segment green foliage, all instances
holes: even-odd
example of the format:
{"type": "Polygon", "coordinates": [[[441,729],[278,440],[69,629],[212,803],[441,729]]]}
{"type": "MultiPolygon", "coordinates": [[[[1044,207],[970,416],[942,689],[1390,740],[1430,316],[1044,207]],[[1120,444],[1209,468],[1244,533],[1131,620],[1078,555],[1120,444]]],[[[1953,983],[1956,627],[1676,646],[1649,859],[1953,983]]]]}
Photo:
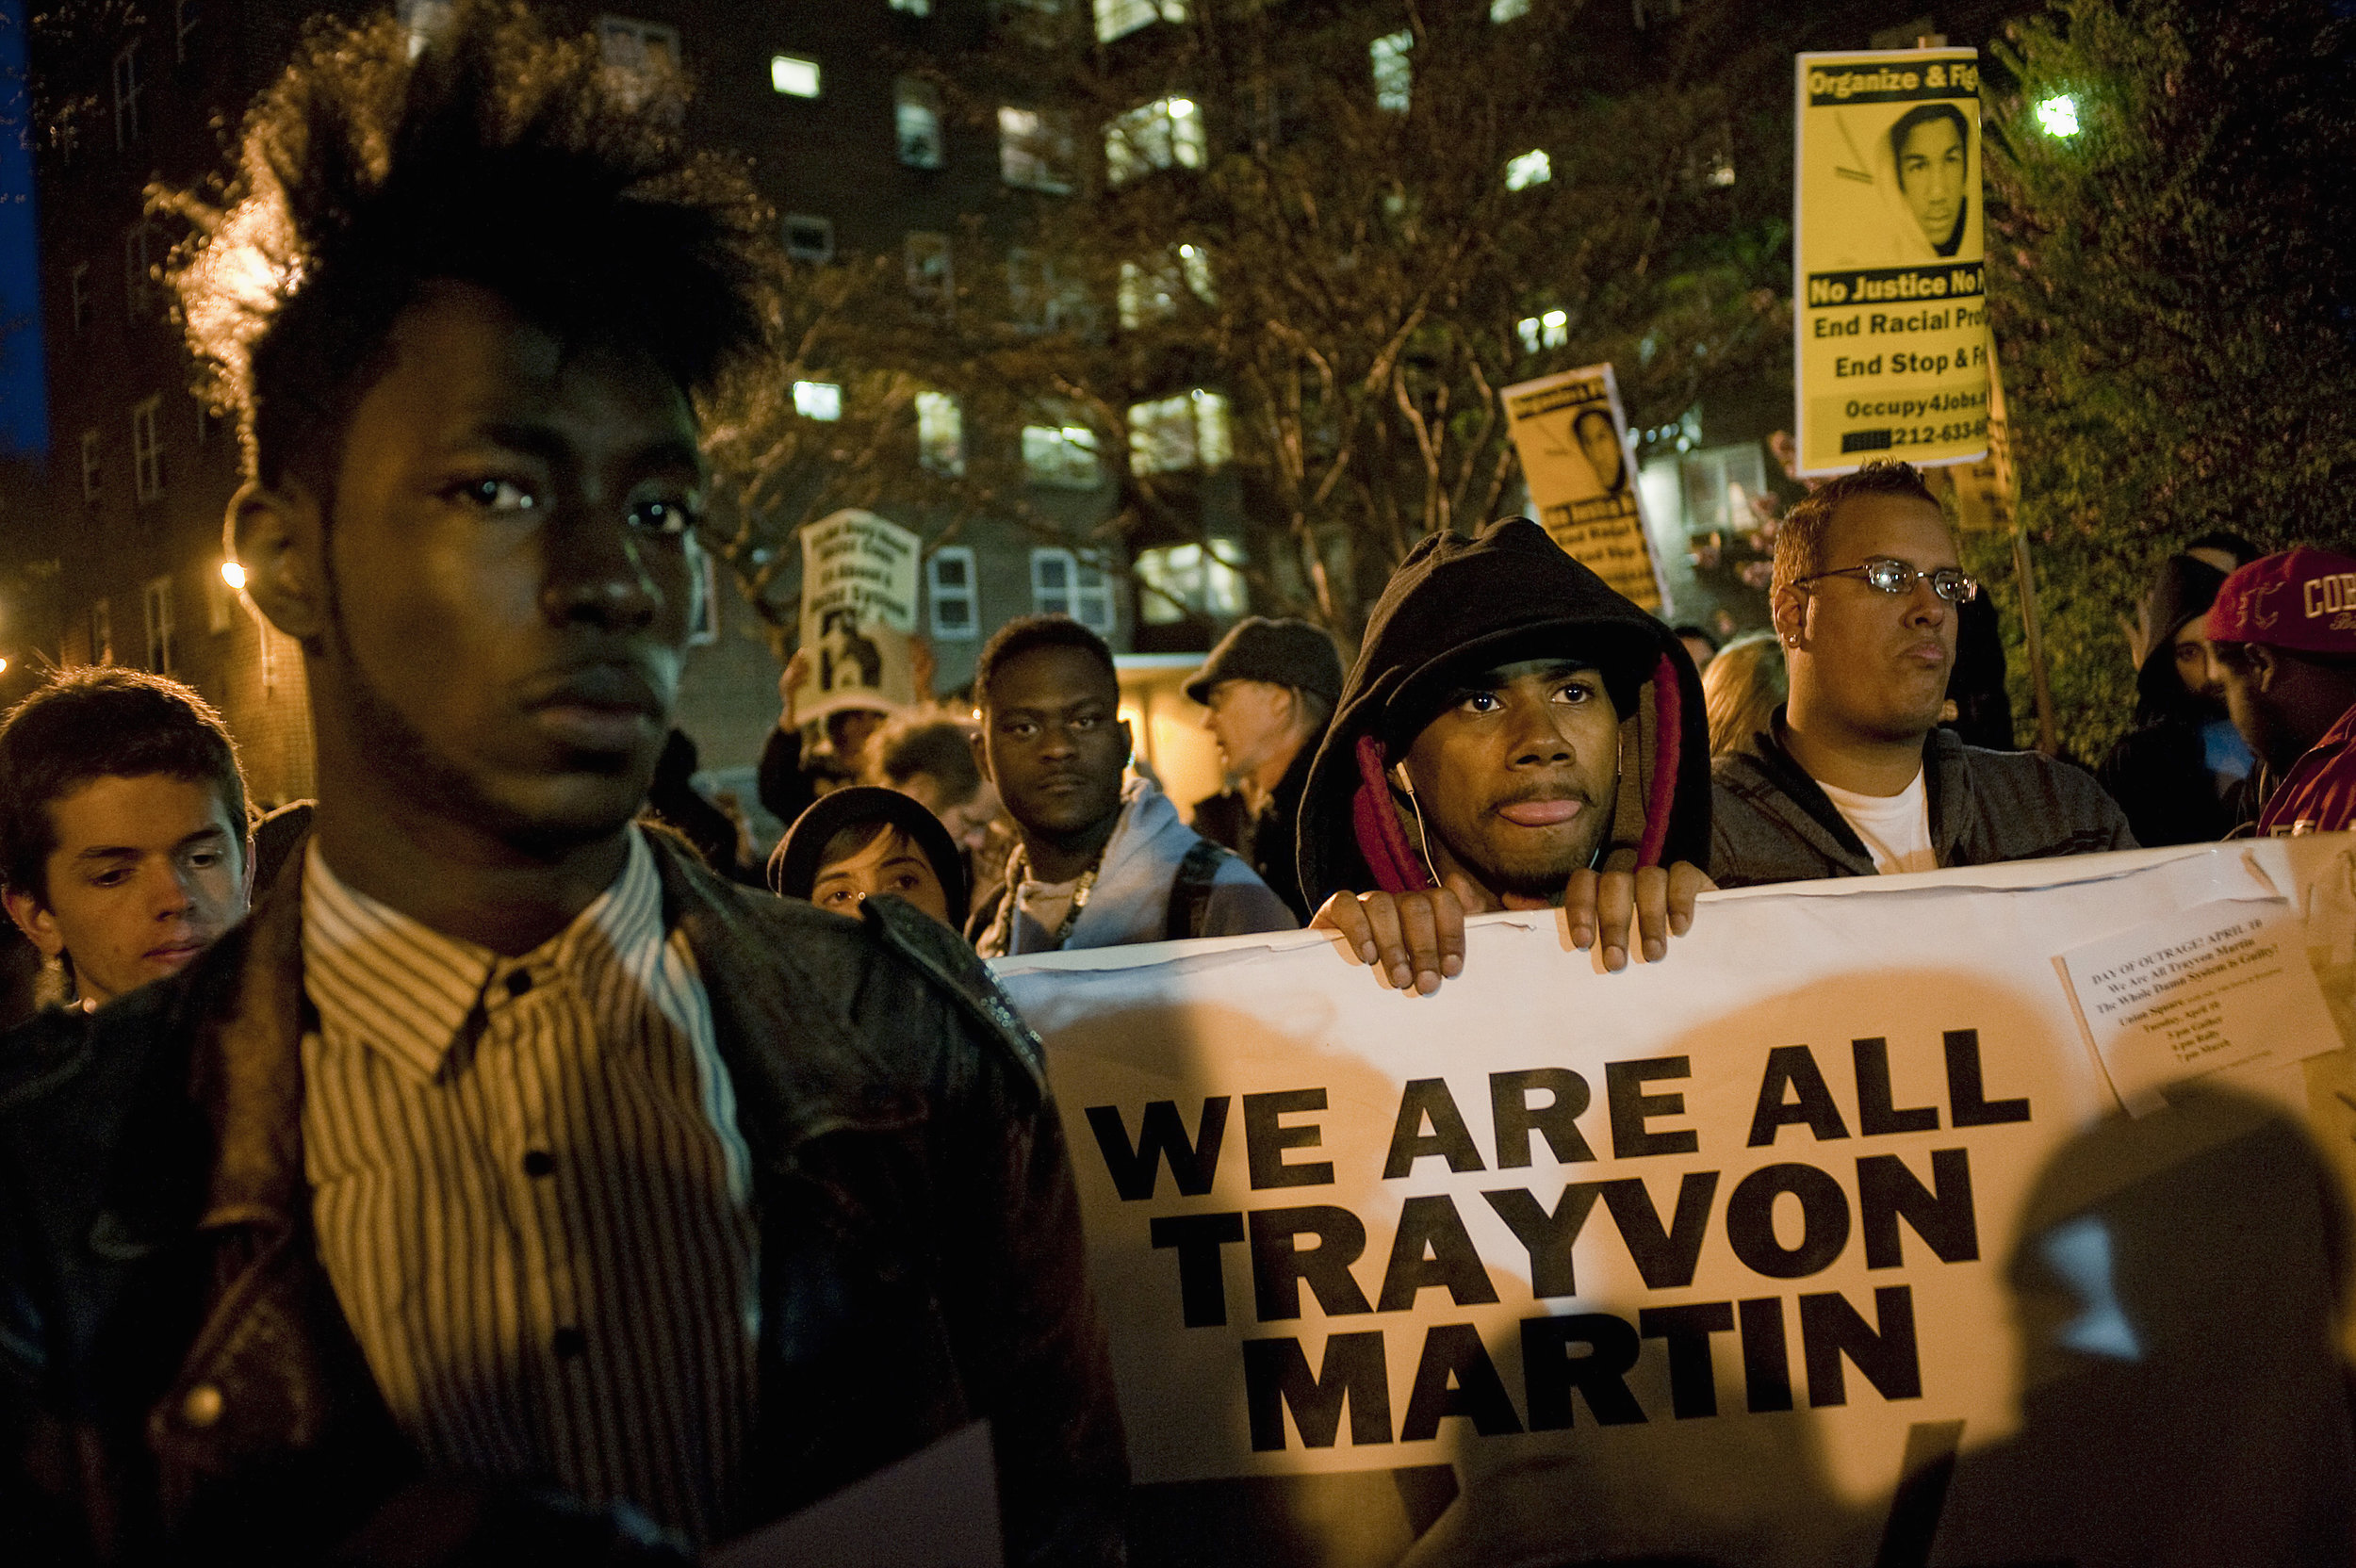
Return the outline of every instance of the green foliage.
{"type": "MultiPolygon", "coordinates": [[[[2018,88],[1993,104],[1988,147],[1990,300],[2064,750],[2096,760],[2132,722],[2135,682],[2123,632],[2162,559],[2201,531],[2230,528],[2266,547],[2347,540],[2356,457],[2356,292],[2344,243],[2356,192],[2356,96],[2349,26],[2322,0],[2057,0],[2046,15],[2016,24],[1994,53],[2018,88]],[[2040,131],[2035,106],[2064,93],[2075,100],[2081,133],[2064,140],[2040,131]]],[[[2009,637],[2020,636],[2010,569],[2001,541],[1975,541],[1971,553],[2004,604],[2009,637]]],[[[2028,710],[2026,660],[2018,645],[2008,650],[2018,711],[2028,710]]]]}

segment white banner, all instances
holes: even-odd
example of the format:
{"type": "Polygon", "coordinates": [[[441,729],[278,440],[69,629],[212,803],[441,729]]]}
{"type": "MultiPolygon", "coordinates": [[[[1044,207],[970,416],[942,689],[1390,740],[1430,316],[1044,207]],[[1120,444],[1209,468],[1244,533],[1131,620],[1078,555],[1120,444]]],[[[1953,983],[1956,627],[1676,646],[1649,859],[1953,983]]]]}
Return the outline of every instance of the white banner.
{"type": "MultiPolygon", "coordinates": [[[[1902,1479],[1954,1470],[1968,1499],[1974,1458],[2021,1445],[2025,1308],[2007,1271],[2077,1149],[2120,1104],[2086,1017],[2116,1018],[2124,970],[2175,977],[2164,1000],[2229,1032],[2260,1016],[2331,1021],[2264,1049],[2187,1053],[2184,1075],[2225,1064],[2210,1081],[2316,1124],[2332,1162],[2347,1165],[2350,975],[2356,975],[2356,851],[2339,835],[1759,890],[1710,897],[1664,962],[1605,974],[1547,915],[1498,914],[1473,923],[1464,974],[1429,999],[1392,991],[1315,934],[1022,958],[996,966],[1008,993],[1048,1042],[1140,1484],[1380,1472],[1371,1487],[1301,1481],[1292,1506],[1261,1488],[1252,1511],[1289,1513],[1258,1561],[1505,1561],[1517,1531],[1572,1558],[1677,1549],[1744,1561],[1870,1562],[1900,1526],[1902,1479]],[[2187,923],[2213,937],[2242,925],[2276,943],[2185,945],[2187,923]]],[[[1184,1535],[1227,1507],[1193,1497],[1156,1527],[1184,1535]]],[[[1925,1552],[1940,1509],[1916,1492],[1912,1525],[1925,1552]]],[[[2283,1266],[2324,1268],[2319,1242],[2283,1266]]],[[[2151,1102],[2149,1059],[2130,1092],[2151,1102]]]]}

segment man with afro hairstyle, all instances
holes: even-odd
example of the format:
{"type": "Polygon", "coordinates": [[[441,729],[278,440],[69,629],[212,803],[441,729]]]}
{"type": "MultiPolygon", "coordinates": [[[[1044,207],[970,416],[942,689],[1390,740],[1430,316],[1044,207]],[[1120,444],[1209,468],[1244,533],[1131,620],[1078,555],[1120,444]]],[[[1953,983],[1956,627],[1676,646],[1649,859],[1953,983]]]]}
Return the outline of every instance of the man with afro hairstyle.
{"type": "Polygon", "coordinates": [[[192,221],[173,274],[191,343],[238,422],[246,474],[229,525],[255,604],[303,649],[319,761],[316,831],[239,928],[182,972],[0,1066],[0,1432],[23,1436],[10,1521],[66,1559],[456,1563],[669,1561],[796,1509],[982,1417],[990,1422],[1010,1562],[1117,1562],[1123,1446],[1083,1264],[1072,1172],[1033,1039],[950,932],[881,899],[858,923],[729,886],[634,822],[667,732],[698,581],[695,533],[706,481],[695,411],[765,343],[768,217],[737,174],[682,146],[664,109],[609,79],[591,40],[554,40],[517,8],[466,4],[420,50],[396,23],[316,23],[288,71],[251,106],[233,171],[211,194],[156,198],[192,221]]]}

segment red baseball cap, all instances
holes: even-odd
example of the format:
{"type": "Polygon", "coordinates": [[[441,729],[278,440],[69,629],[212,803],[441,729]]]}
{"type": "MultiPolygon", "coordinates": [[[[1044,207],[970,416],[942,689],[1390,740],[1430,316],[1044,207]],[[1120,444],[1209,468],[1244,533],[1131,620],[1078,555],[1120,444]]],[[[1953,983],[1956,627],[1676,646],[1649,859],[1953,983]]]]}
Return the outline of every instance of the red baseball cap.
{"type": "Polygon", "coordinates": [[[2302,546],[2251,562],[2233,572],[2222,585],[2204,623],[2211,642],[2257,643],[2275,647],[2333,655],[2356,655],[2356,558],[2302,546]]]}

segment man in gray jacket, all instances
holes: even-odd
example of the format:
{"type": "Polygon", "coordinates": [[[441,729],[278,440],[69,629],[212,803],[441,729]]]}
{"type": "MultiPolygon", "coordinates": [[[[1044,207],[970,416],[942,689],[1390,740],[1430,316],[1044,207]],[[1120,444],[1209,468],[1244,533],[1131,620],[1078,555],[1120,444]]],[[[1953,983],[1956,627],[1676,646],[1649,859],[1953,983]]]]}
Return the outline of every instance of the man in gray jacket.
{"type": "Polygon", "coordinates": [[[1066,615],[1033,615],[1010,622],[992,637],[978,660],[974,688],[981,724],[973,743],[977,764],[998,791],[1019,836],[1000,886],[978,900],[968,929],[983,957],[1295,929],[1293,915],[1242,858],[1191,831],[1150,779],[1123,777],[1133,750],[1112,656],[1103,639],[1066,615]]]}
{"type": "Polygon", "coordinates": [[[2136,847],[2122,812],[2086,772],[2039,755],[1973,748],[1939,725],[1956,649],[1957,612],[1978,590],[1961,567],[1942,509],[1908,465],[1880,462],[1828,482],[1792,510],[1777,535],[1772,604],[1775,629],[1786,646],[1791,697],[1767,728],[1714,760],[1710,876],[1722,887],[1915,871],[2136,847]]]}

